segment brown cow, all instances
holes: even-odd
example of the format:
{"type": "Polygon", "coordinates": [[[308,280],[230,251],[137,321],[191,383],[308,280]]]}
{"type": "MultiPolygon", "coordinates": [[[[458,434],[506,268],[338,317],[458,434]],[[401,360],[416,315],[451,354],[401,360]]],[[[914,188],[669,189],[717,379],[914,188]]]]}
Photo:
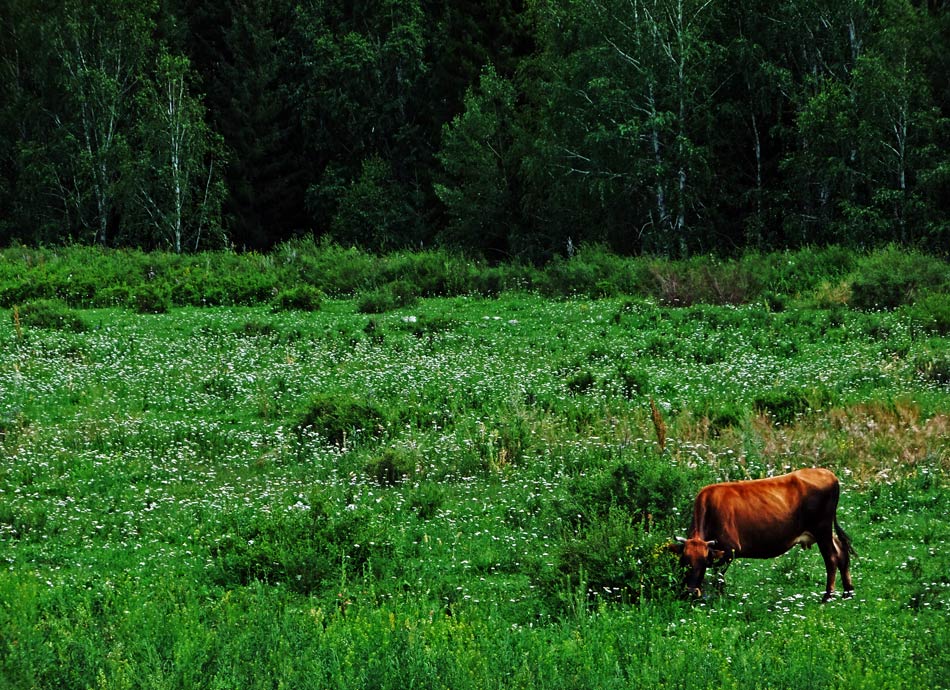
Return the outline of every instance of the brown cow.
{"type": "Polygon", "coordinates": [[[693,596],[700,596],[703,579],[708,566],[728,565],[735,557],[772,558],[787,552],[797,544],[806,549],[817,542],[825,563],[827,579],[824,601],[829,601],[834,590],[836,571],[840,569],[845,599],[853,595],[853,584],[849,570],[850,555],[854,554],[850,539],[837,522],[836,513],[840,492],[839,482],[832,472],[819,468],[808,468],[774,478],[714,484],[704,487],[695,498],[692,523],[688,539],[679,538],[669,549],[681,555],[681,563],[686,570],[686,590],[693,596]]]}

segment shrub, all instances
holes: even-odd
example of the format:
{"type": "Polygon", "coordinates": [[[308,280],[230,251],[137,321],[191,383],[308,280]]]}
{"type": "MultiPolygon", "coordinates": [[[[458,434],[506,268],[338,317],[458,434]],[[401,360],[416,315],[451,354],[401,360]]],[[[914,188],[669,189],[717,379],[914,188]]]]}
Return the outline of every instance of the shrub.
{"type": "Polygon", "coordinates": [[[286,242],[278,246],[274,252],[275,260],[299,279],[320,289],[327,294],[340,295],[355,293],[359,289],[376,285],[380,272],[379,259],[373,255],[357,248],[345,248],[326,241],[316,244],[311,238],[286,242]]]}
{"type": "Polygon", "coordinates": [[[322,304],[323,294],[316,288],[311,285],[304,284],[280,292],[277,294],[272,303],[274,310],[295,310],[312,312],[320,309],[322,304]]]}
{"type": "Polygon", "coordinates": [[[421,520],[428,520],[434,517],[441,508],[444,502],[444,491],[440,485],[435,483],[427,482],[420,485],[410,492],[408,499],[408,505],[417,515],[421,520]]]}
{"type": "Polygon", "coordinates": [[[404,448],[391,447],[385,449],[380,453],[370,458],[365,467],[366,473],[379,483],[385,485],[394,485],[412,477],[415,473],[419,458],[418,453],[404,448]]]}
{"type": "Polygon", "coordinates": [[[642,293],[650,281],[648,264],[642,260],[623,257],[612,253],[602,245],[588,245],[580,248],[575,255],[566,259],[557,255],[537,276],[537,286],[542,294],[553,296],[585,295],[592,297],[599,297],[642,293]]]}
{"type": "Polygon", "coordinates": [[[657,516],[667,516],[687,507],[691,498],[689,476],[680,469],[654,455],[634,460],[624,460],[594,474],[577,478],[568,485],[567,498],[552,506],[558,518],[578,526],[590,524],[605,517],[613,508],[623,509],[633,521],[651,524],[657,516]]]}
{"type": "Polygon", "coordinates": [[[570,392],[574,394],[581,394],[585,393],[591,389],[595,383],[595,379],[592,373],[588,370],[583,370],[569,377],[566,382],[567,387],[570,392]]]}
{"type": "Polygon", "coordinates": [[[366,314],[387,312],[414,304],[418,296],[413,285],[405,281],[395,281],[361,294],[357,306],[357,312],[366,314]]]}
{"type": "Polygon", "coordinates": [[[655,295],[660,302],[673,306],[689,306],[694,304],[735,305],[751,302],[762,290],[761,278],[738,262],[719,262],[707,257],[699,257],[688,262],[653,262],[651,269],[653,277],[655,295]]]}
{"type": "Polygon", "coordinates": [[[453,254],[443,250],[427,250],[412,252],[399,252],[392,255],[384,262],[383,277],[389,282],[403,281],[411,285],[415,294],[426,297],[443,296],[455,296],[472,292],[475,288],[471,277],[476,268],[475,264],[459,255],[453,254]]]}
{"type": "Polygon", "coordinates": [[[160,314],[167,313],[171,306],[171,299],[169,291],[163,285],[152,283],[145,283],[137,288],[133,297],[135,310],[141,314],[160,314]]]}
{"type": "Polygon", "coordinates": [[[648,532],[642,524],[637,524],[623,509],[612,509],[604,516],[574,534],[568,534],[553,545],[552,553],[544,562],[536,561],[530,568],[533,583],[549,610],[556,615],[568,614],[604,602],[636,602],[644,599],[676,595],[679,576],[674,560],[664,550],[668,537],[664,534],[648,532]]]}
{"type": "Polygon", "coordinates": [[[702,414],[707,419],[709,426],[709,430],[715,435],[728,428],[740,427],[746,415],[746,409],[741,405],[733,401],[719,401],[717,402],[711,402],[707,404],[702,414]]]}
{"type": "Polygon", "coordinates": [[[914,365],[919,375],[925,379],[941,385],[946,385],[950,384],[950,351],[941,347],[927,348],[927,350],[917,355],[914,359],[914,365]]]}
{"type": "Polygon", "coordinates": [[[908,314],[913,322],[919,326],[940,336],[950,335],[950,295],[943,293],[935,293],[926,296],[908,308],[908,314]]]}
{"type": "Polygon", "coordinates": [[[628,398],[633,398],[645,394],[649,392],[650,380],[649,374],[645,371],[640,369],[634,370],[630,370],[624,364],[618,369],[618,374],[623,392],[624,396],[628,398]]]}
{"type": "MultiPolygon", "coordinates": [[[[460,323],[457,320],[444,316],[439,315],[433,316],[423,314],[418,316],[404,317],[398,327],[402,330],[411,333],[417,337],[431,336],[440,333],[457,329],[460,323]]],[[[378,327],[373,327],[373,332],[378,327]]]]}
{"type": "Polygon", "coordinates": [[[65,330],[76,332],[86,331],[87,325],[80,315],[60,300],[36,300],[22,305],[16,308],[16,317],[22,327],[65,330]]]}
{"type": "Polygon", "coordinates": [[[936,257],[892,247],[870,254],[859,262],[852,281],[852,305],[861,309],[893,309],[912,302],[927,292],[945,286],[950,269],[945,262],[936,257]]]}
{"type": "Polygon", "coordinates": [[[368,432],[372,436],[378,435],[385,422],[385,415],[375,404],[343,394],[320,394],[311,400],[306,409],[299,415],[296,427],[300,432],[311,429],[327,439],[332,444],[343,445],[348,436],[350,440],[368,432]]]}
{"type": "Polygon", "coordinates": [[[774,390],[758,396],[752,401],[752,407],[758,413],[768,415],[775,424],[786,425],[795,421],[799,416],[824,403],[827,397],[826,393],[822,391],[807,391],[799,389],[787,389],[783,390],[774,390]]]}

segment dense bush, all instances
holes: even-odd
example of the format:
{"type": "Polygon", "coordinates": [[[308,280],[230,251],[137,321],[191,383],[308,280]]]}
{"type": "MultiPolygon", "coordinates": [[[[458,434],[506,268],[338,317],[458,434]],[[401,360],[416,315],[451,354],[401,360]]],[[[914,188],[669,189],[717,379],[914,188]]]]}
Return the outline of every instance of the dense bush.
{"type": "Polygon", "coordinates": [[[774,423],[780,425],[787,425],[792,423],[800,416],[814,409],[818,409],[827,400],[828,396],[826,392],[818,389],[810,390],[795,388],[783,388],[769,391],[756,396],[752,402],[753,409],[760,414],[767,414],[774,423]]]}
{"type": "Polygon", "coordinates": [[[601,517],[574,533],[566,534],[554,545],[550,563],[538,563],[532,570],[532,579],[549,611],[556,615],[572,614],[601,602],[635,602],[649,598],[653,600],[675,596],[679,575],[675,561],[663,547],[669,540],[668,535],[650,532],[623,508],[611,508],[601,517]]]}
{"type": "Polygon", "coordinates": [[[659,518],[678,514],[687,508],[690,500],[691,477],[689,473],[664,461],[660,457],[650,454],[636,460],[625,460],[614,463],[598,471],[575,478],[568,484],[566,497],[550,507],[560,519],[572,525],[589,525],[604,518],[615,507],[625,511],[633,521],[651,525],[659,518]]]}
{"type": "Polygon", "coordinates": [[[398,280],[360,294],[358,299],[357,310],[361,313],[369,314],[386,312],[412,305],[416,302],[418,295],[416,286],[405,280],[398,280]]]}
{"type": "Polygon", "coordinates": [[[321,308],[323,296],[321,292],[316,288],[310,285],[305,284],[281,291],[274,298],[273,303],[274,309],[283,310],[316,311],[321,308]]]}
{"type": "Polygon", "coordinates": [[[393,485],[413,476],[419,461],[419,454],[412,450],[396,447],[384,448],[380,453],[374,455],[366,462],[365,469],[368,475],[382,485],[393,485]]]}
{"type": "Polygon", "coordinates": [[[164,284],[145,283],[137,288],[134,294],[134,306],[137,312],[143,314],[158,314],[167,313],[171,307],[171,298],[169,292],[164,284]]]}
{"type": "Polygon", "coordinates": [[[542,294],[553,296],[585,295],[595,297],[614,296],[624,294],[640,294],[649,289],[651,281],[647,262],[622,257],[612,253],[602,246],[594,245],[580,248],[570,259],[557,256],[537,275],[537,288],[542,294]]]}
{"type": "Polygon", "coordinates": [[[927,330],[941,336],[950,335],[950,292],[927,295],[908,308],[908,314],[914,323],[927,330]]]}
{"type": "Polygon", "coordinates": [[[68,307],[60,300],[41,300],[30,301],[14,308],[13,317],[19,328],[35,328],[68,330],[78,332],[86,330],[87,324],[79,313],[68,307]]]}
{"type": "Polygon", "coordinates": [[[374,436],[379,434],[385,421],[385,416],[379,407],[369,401],[358,399],[346,394],[336,394],[324,393],[314,397],[298,417],[296,428],[301,432],[309,430],[316,432],[333,444],[342,445],[348,439],[352,440],[365,435],[374,436]]]}
{"type": "Polygon", "coordinates": [[[929,291],[946,287],[950,278],[947,263],[937,258],[912,251],[908,251],[892,246],[862,258],[858,263],[852,282],[852,305],[861,309],[893,309],[913,302],[929,291]]]}

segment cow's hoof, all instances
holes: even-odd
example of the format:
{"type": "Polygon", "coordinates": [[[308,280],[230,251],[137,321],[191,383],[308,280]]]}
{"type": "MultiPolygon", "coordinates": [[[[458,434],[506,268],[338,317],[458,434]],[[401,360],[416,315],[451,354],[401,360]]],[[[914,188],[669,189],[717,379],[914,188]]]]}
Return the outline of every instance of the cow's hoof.
{"type": "Polygon", "coordinates": [[[845,590],[842,596],[843,599],[850,599],[854,597],[854,591],[852,590],[845,590]]]}
{"type": "Polygon", "coordinates": [[[831,592],[826,592],[823,597],[821,603],[827,603],[833,599],[833,593],[831,592]]]}

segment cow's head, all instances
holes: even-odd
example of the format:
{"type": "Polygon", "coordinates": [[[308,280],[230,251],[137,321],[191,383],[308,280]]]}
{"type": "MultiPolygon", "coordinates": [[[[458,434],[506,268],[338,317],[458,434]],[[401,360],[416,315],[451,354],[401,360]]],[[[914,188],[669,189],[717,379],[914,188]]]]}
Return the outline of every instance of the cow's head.
{"type": "Polygon", "coordinates": [[[716,562],[724,558],[726,552],[715,548],[717,544],[715,540],[707,541],[697,537],[689,539],[677,537],[675,543],[669,545],[669,549],[680,556],[680,564],[686,573],[685,578],[686,591],[690,596],[698,598],[702,595],[702,584],[706,570],[716,562]]]}

